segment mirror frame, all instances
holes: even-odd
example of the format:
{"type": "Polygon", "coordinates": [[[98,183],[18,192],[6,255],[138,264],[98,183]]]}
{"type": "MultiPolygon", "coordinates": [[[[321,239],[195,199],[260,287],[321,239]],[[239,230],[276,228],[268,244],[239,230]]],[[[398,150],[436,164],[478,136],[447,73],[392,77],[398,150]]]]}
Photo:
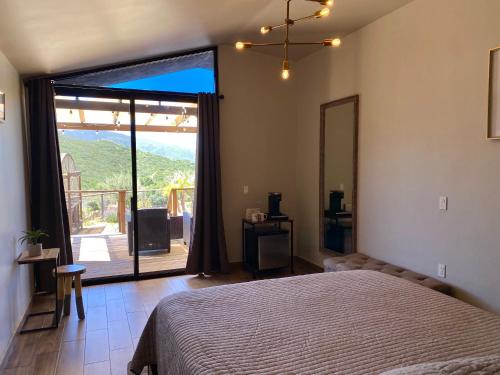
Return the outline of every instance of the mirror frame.
{"type": "Polygon", "coordinates": [[[352,207],[352,253],[357,252],[357,234],[358,196],[357,192],[358,186],[358,143],[359,121],[359,94],[347,97],[320,105],[320,152],[319,191],[319,237],[320,251],[331,253],[338,253],[333,250],[325,248],[324,243],[324,220],[325,200],[324,196],[325,190],[324,185],[325,175],[324,171],[325,159],[325,114],[327,109],[333,107],[342,105],[348,103],[354,103],[354,119],[353,160],[353,174],[352,207]]]}

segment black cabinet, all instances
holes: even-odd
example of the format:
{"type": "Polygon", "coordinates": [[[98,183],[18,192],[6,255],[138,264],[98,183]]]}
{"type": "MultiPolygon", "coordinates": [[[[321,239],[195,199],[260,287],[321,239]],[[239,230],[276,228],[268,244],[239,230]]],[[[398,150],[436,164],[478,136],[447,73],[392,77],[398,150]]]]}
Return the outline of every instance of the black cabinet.
{"type": "Polygon", "coordinates": [[[259,223],[253,223],[244,219],[242,222],[242,236],[243,262],[245,269],[255,274],[264,271],[276,270],[290,267],[293,274],[293,220],[271,221],[267,221],[259,223]],[[289,223],[289,229],[283,229],[281,223],[289,223]]]}

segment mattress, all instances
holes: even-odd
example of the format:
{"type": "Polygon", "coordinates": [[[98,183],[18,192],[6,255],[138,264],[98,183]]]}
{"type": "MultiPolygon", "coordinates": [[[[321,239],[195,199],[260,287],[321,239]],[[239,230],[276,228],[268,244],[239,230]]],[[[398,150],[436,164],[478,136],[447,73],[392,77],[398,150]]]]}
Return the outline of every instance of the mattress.
{"type": "Polygon", "coordinates": [[[389,370],[421,363],[446,361],[460,358],[500,355],[500,317],[406,280],[374,271],[347,271],[343,272],[317,274],[228,285],[180,293],[167,297],[160,302],[151,315],[142,335],[130,366],[131,372],[140,373],[144,366],[153,365],[160,374],[379,374],[389,370]]]}

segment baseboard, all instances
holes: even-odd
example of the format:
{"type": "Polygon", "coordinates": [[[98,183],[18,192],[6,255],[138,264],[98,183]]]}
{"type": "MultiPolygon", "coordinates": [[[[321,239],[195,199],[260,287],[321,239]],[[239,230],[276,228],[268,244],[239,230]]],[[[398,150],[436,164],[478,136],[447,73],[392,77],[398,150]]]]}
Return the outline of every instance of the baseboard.
{"type": "Polygon", "coordinates": [[[0,359],[0,372],[5,368],[6,364],[5,362],[6,360],[15,337],[19,332],[21,328],[21,326],[25,320],[31,309],[33,301],[34,295],[33,293],[32,293],[28,304],[21,318],[15,325],[15,329],[9,340],[6,351],[5,352],[0,359]]]}

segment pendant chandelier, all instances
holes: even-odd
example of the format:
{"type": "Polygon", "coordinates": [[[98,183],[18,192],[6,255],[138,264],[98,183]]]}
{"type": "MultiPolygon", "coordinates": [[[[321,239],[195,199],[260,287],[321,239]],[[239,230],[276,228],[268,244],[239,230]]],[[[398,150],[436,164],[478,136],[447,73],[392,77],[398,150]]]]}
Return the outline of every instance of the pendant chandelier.
{"type": "Polygon", "coordinates": [[[290,31],[290,27],[301,21],[311,20],[323,18],[330,14],[330,9],[334,4],[334,0],[308,0],[325,6],[311,15],[295,19],[290,19],[290,4],[292,0],[286,0],[286,17],[284,23],[274,26],[263,26],[260,30],[261,34],[268,34],[276,29],[283,28],[285,29],[285,38],[283,43],[255,43],[238,41],[235,45],[236,49],[241,51],[247,49],[255,47],[276,46],[284,46],[284,58],[282,68],[281,77],[286,81],[290,76],[289,51],[289,46],[300,45],[322,45],[326,47],[340,47],[342,41],[338,38],[330,39],[325,39],[320,42],[291,42],[289,38],[290,31]]]}

